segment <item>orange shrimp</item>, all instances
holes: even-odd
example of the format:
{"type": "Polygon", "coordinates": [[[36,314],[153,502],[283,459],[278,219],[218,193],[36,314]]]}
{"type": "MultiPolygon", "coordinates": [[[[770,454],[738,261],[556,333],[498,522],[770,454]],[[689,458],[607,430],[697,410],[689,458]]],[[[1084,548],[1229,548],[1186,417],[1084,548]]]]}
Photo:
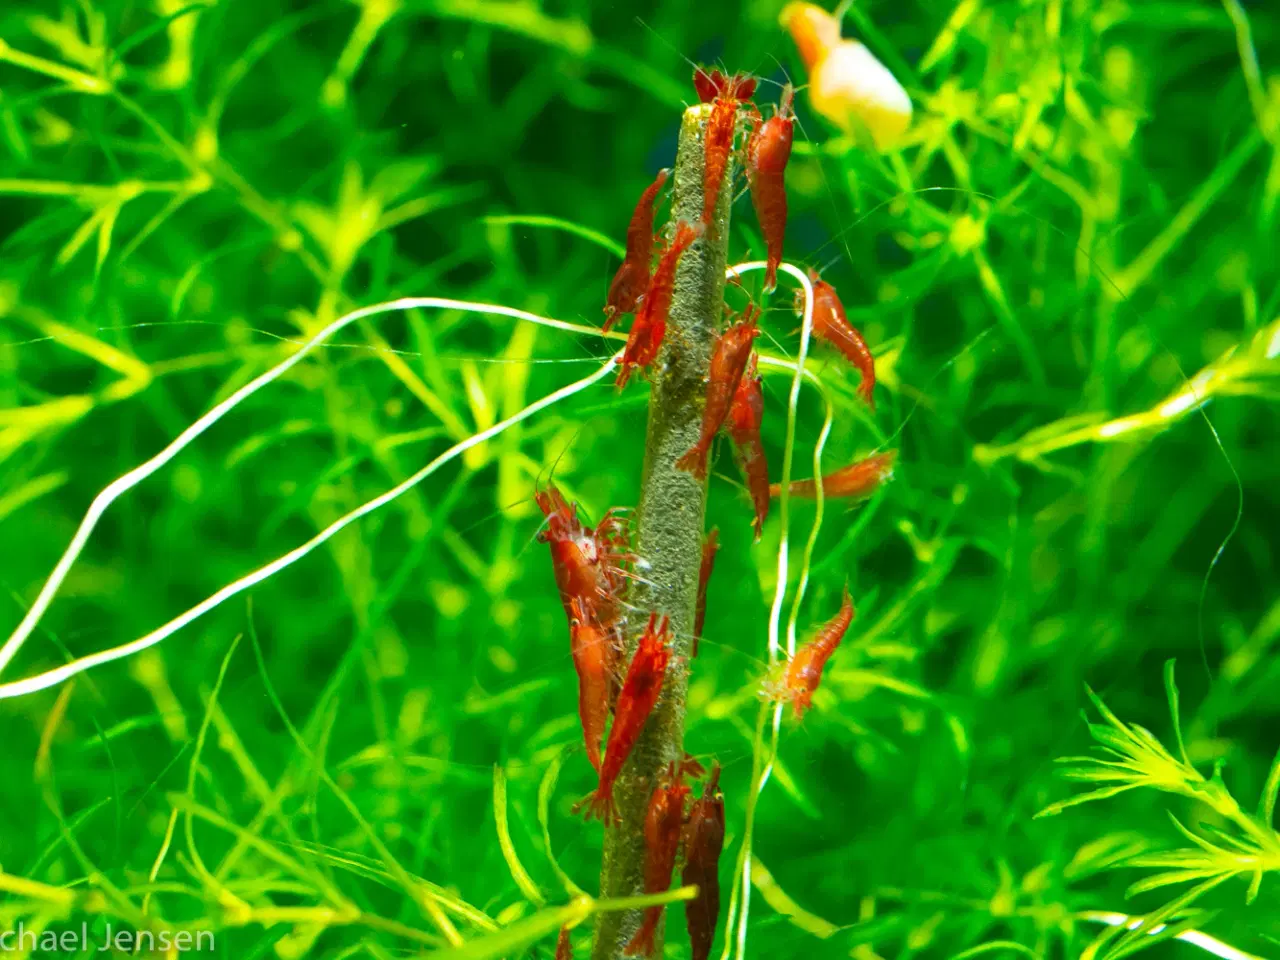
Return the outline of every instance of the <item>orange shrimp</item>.
{"type": "Polygon", "coordinates": [[[558,937],[554,960],[572,960],[572,946],[569,933],[569,928],[566,926],[562,926],[558,937]]]}
{"type": "Polygon", "coordinates": [[[753,353],[736,390],[727,423],[728,430],[735,446],[735,454],[753,502],[755,513],[755,540],[759,542],[763,524],[769,512],[769,489],[767,465],[760,434],[763,411],[763,397],[760,379],[756,372],[757,356],[753,353]]]}
{"type": "Polygon", "coordinates": [[[712,102],[712,110],[704,135],[704,206],[702,221],[710,230],[713,223],[716,206],[732,148],[740,102],[748,99],[755,93],[756,79],[748,74],[736,74],[729,78],[714,68],[709,74],[701,68],[696,68],[693,80],[701,102],[712,102]]]}
{"type": "MultiPolygon", "coordinates": [[[[813,334],[833,345],[859,370],[862,379],[857,391],[874,413],[875,407],[873,393],[875,385],[875,373],[874,358],[860,332],[848,322],[844,308],[834,288],[820,279],[816,270],[810,269],[808,274],[814,288],[813,334]]],[[[797,313],[801,313],[803,291],[797,291],[797,313]]]]}
{"type": "Polygon", "coordinates": [[[786,667],[779,699],[788,700],[793,704],[795,717],[799,720],[810,706],[812,696],[819,686],[825,665],[842,640],[854,617],[854,609],[846,584],[840,611],[818,631],[813,640],[804,645],[791,659],[786,667]]]}
{"type": "MultiPolygon", "coordinates": [[[[644,893],[665,893],[670,887],[681,839],[685,802],[691,791],[682,778],[683,771],[673,762],[667,770],[665,782],[656,787],[651,797],[644,824],[645,851],[644,870],[644,893]]],[[[655,950],[654,938],[665,907],[660,905],[646,908],[641,926],[623,950],[624,956],[649,955],[655,950]]]]}
{"type": "MultiPolygon", "coordinates": [[[[823,476],[823,492],[825,498],[859,498],[870,496],[892,477],[898,453],[896,449],[877,453],[823,476]]],[[[816,485],[813,479],[792,481],[788,489],[791,496],[811,498],[816,497],[816,485]]],[[[769,496],[778,497],[781,492],[781,484],[772,484],[769,488],[769,496]]]]}
{"type": "Polygon", "coordinates": [[[680,258],[693,242],[703,235],[703,224],[691,225],[681,221],[672,241],[665,249],[641,303],[632,326],[621,363],[617,383],[619,389],[625,386],[634,367],[651,365],[657,357],[664,335],[673,293],[676,269],[680,258]]]}
{"type": "Polygon", "coordinates": [[[703,543],[699,576],[699,583],[696,604],[691,656],[695,658],[698,654],[699,642],[702,634],[705,617],[707,586],[714,566],[715,558],[719,548],[718,529],[713,527],[706,536],[703,543]]]}
{"type": "Polygon", "coordinates": [[[636,206],[627,231],[626,254],[610,285],[604,310],[606,318],[602,329],[607,332],[620,314],[632,313],[649,285],[654,241],[653,232],[654,207],[658,193],[672,172],[663,168],[642,194],[636,206]]]}
{"type": "MultiPolygon", "coordinates": [[[[785,84],[775,114],[760,128],[754,129],[748,142],[746,166],[753,204],[766,243],[767,259],[764,287],[766,293],[775,290],[777,269],[781,261],[787,216],[787,200],[783,175],[792,150],[794,113],[793,109],[794,87],[785,84]]],[[[759,124],[758,112],[753,120],[759,124]]]]}
{"type": "Polygon", "coordinates": [[[660,622],[656,613],[651,613],[648,624],[629,668],[617,701],[596,791],[573,808],[575,812],[587,805],[587,818],[597,817],[610,824],[617,823],[619,818],[613,798],[613,785],[660,696],[670,658],[668,617],[663,616],[660,622]]]}
{"type": "Polygon", "coordinates": [[[732,326],[717,339],[709,366],[707,396],[699,440],[675,462],[675,468],[691,473],[698,481],[705,480],[707,473],[707,459],[710,446],[729,413],[732,402],[751,354],[753,341],[759,334],[756,324],[760,309],[751,304],[744,312],[742,321],[732,326]]]}
{"type": "Polygon", "coordinates": [[[719,864],[725,837],[725,815],[723,795],[719,791],[720,765],[716,763],[700,797],[692,804],[684,836],[685,860],[681,881],[683,886],[696,885],[699,891],[697,897],[686,903],[686,921],[691,943],[691,960],[707,960],[718,924],[720,909],[719,864]]]}
{"type": "Polygon", "coordinates": [[[622,524],[610,510],[594,530],[584,526],[577,516],[576,505],[569,505],[554,485],[549,485],[548,490],[535,493],[535,501],[547,519],[547,528],[539,533],[537,539],[550,545],[555,576],[565,611],[571,622],[574,616],[571,600],[579,598],[587,615],[606,627],[616,620],[619,595],[624,584],[621,563],[635,560],[634,556],[626,552],[627,542],[622,524]]]}
{"type": "Polygon", "coordinates": [[[614,641],[610,632],[592,619],[580,598],[575,597],[570,600],[573,612],[571,624],[571,652],[579,682],[579,711],[587,757],[598,775],[601,768],[601,749],[609,710],[611,678],[610,650],[614,641]]]}

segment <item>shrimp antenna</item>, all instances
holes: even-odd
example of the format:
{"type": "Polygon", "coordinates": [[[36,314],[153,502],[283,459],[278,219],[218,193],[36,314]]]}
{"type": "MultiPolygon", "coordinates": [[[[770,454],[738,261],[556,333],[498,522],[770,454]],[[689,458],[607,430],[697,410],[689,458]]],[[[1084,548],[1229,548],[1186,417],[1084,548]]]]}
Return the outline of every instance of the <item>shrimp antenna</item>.
{"type": "MultiPolygon", "coordinates": [[[[705,68],[691,59],[682,51],[654,28],[645,22],[638,14],[633,19],[648,31],[661,43],[683,60],[696,71],[701,71],[705,68]]],[[[730,72],[722,58],[717,58],[714,66],[720,68],[727,76],[730,72]]]]}
{"type": "Polygon", "coordinates": [[[527,539],[517,555],[519,558],[538,541],[538,537],[549,524],[551,517],[549,515],[543,517],[531,535],[527,539]]]}
{"type": "Polygon", "coordinates": [[[788,70],[784,64],[771,52],[766,52],[765,57],[773,61],[785,78],[785,82],[780,82],[767,77],[759,76],[757,79],[762,83],[771,84],[780,88],[790,84],[794,87],[791,83],[791,78],[788,70]]]}
{"type": "MultiPolygon", "coordinates": [[[[583,429],[585,428],[585,423],[578,426],[559,453],[548,467],[547,481],[548,485],[553,481],[556,470],[560,461],[567,452],[576,442],[583,429]]],[[[542,479],[542,473],[540,469],[535,479],[535,490],[541,489],[542,479]]]]}
{"type": "MultiPolygon", "coordinates": [[[[893,197],[883,201],[870,211],[857,218],[853,223],[847,226],[842,225],[832,238],[822,244],[814,253],[818,253],[830,245],[839,243],[851,263],[853,262],[852,251],[846,236],[856,225],[866,219],[869,214],[892,202],[893,197]]],[[[827,175],[821,151],[816,151],[814,157],[827,194],[833,201],[833,208],[836,194],[827,175]]],[[[815,142],[803,125],[793,108],[792,113],[792,118],[805,140],[811,144],[815,142]]]]}
{"type": "MultiPolygon", "coordinates": [[[[548,467],[548,484],[550,484],[556,468],[562,457],[575,442],[585,425],[581,424],[574,432],[560,452],[548,467]]],[[[521,555],[536,541],[539,534],[546,528],[550,521],[550,515],[545,515],[519,552],[521,555]]],[[[542,490],[542,473],[541,468],[535,477],[535,492],[542,490]]]]}
{"type": "Polygon", "coordinates": [[[696,63],[688,57],[677,47],[639,16],[637,15],[634,20],[648,31],[662,44],[696,70],[702,70],[702,66],[696,63]]]}
{"type": "Polygon", "coordinates": [[[837,253],[834,257],[829,260],[816,271],[820,275],[841,260],[845,254],[837,253]]]}
{"type": "Polygon", "coordinates": [[[763,55],[773,61],[785,78],[782,83],[771,78],[757,75],[758,82],[762,84],[769,84],[780,88],[791,87],[795,93],[806,89],[811,84],[796,85],[791,78],[788,68],[773,53],[769,52],[763,55]]]}

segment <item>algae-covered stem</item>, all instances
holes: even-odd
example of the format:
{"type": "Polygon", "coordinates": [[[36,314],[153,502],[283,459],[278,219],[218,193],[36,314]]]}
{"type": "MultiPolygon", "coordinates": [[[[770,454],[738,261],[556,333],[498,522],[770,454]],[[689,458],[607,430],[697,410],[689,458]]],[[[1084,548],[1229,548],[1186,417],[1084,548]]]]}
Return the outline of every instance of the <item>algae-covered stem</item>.
{"type": "MultiPolygon", "coordinates": [[[[644,836],[645,809],[661,769],[683,755],[683,738],[690,649],[706,508],[706,485],[673,465],[699,438],[711,349],[721,323],[733,171],[731,156],[710,229],[680,259],[662,353],[651,374],[651,394],[640,500],[635,513],[635,551],[645,562],[628,600],[637,611],[628,624],[628,654],[633,654],[650,610],[670,616],[675,647],[661,697],[613,790],[622,822],[605,833],[600,896],[617,897],[643,893],[644,836]]],[[[672,222],[699,222],[704,208],[703,133],[711,107],[702,104],[685,110],[674,173],[672,222]]],[[[642,920],[640,910],[599,915],[592,960],[616,960],[642,920]]],[[[662,933],[656,943],[660,954],[662,933]]]]}

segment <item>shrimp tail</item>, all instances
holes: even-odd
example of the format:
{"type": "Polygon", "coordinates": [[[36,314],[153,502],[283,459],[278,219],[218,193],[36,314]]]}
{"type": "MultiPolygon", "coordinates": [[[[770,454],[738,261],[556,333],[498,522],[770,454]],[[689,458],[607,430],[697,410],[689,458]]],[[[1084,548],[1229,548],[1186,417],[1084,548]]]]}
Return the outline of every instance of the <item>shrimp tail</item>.
{"type": "Polygon", "coordinates": [[[795,692],[792,696],[793,710],[794,717],[797,721],[802,720],[805,713],[811,706],[812,692],[806,689],[795,692]]]}
{"type": "Polygon", "coordinates": [[[874,380],[864,375],[862,380],[857,389],[857,394],[865,401],[869,408],[871,413],[875,413],[874,389],[875,385],[874,380]]]}
{"type": "Polygon", "coordinates": [[[620,822],[620,818],[610,785],[601,786],[573,806],[572,813],[577,814],[585,809],[584,815],[587,820],[599,819],[606,825],[615,825],[620,822]]]}
{"type": "Polygon", "coordinates": [[[708,450],[700,441],[692,447],[675,462],[675,469],[690,473],[696,480],[701,481],[705,480],[707,475],[707,462],[708,450]]]}
{"type": "MultiPolygon", "coordinates": [[[[598,777],[601,770],[601,747],[599,735],[602,731],[594,731],[588,728],[588,724],[584,721],[584,743],[588,758],[598,777]]],[[[586,684],[581,684],[579,694],[579,707],[580,717],[585,719],[591,716],[596,707],[591,701],[592,695],[586,684]]]]}
{"type": "Polygon", "coordinates": [[[561,927],[558,937],[554,960],[572,960],[572,946],[568,925],[561,927]]]}
{"type": "Polygon", "coordinates": [[[764,291],[771,294],[776,288],[777,269],[782,260],[784,235],[788,212],[786,195],[781,176],[759,173],[752,179],[751,188],[752,199],[765,241],[767,258],[764,286],[764,291]]]}
{"type": "MultiPolygon", "coordinates": [[[[705,620],[707,587],[719,547],[718,528],[714,527],[707,533],[703,543],[699,575],[699,584],[695,609],[695,617],[691,656],[697,657],[705,620]]],[[[686,770],[692,769],[686,764],[686,770]]]]}
{"type": "Polygon", "coordinates": [[[654,952],[655,944],[654,942],[657,924],[662,912],[662,907],[652,907],[647,909],[641,926],[625,947],[623,952],[623,956],[649,956],[654,952]]]}
{"type": "Polygon", "coordinates": [[[739,458],[740,468],[747,482],[748,491],[754,510],[753,526],[754,532],[754,541],[758,543],[762,536],[763,523],[767,518],[770,508],[769,485],[763,451],[756,442],[750,449],[740,452],[739,458]]]}

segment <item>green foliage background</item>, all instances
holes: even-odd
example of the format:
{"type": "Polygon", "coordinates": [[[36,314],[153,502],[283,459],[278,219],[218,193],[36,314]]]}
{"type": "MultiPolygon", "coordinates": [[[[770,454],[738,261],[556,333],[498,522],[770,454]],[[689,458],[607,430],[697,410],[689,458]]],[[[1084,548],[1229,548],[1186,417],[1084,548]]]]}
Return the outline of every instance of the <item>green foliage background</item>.
{"type": "MultiPolygon", "coordinates": [[[[789,259],[823,266],[879,357],[880,409],[872,423],[852,397],[856,378],[819,349],[816,368],[838,406],[828,466],[886,444],[902,448],[897,478],[867,506],[828,505],[801,628],[830,617],[847,577],[860,613],[804,724],[785,723],[774,779],[760,799],[748,947],[754,956],[952,957],[987,943],[991,955],[1106,956],[1088,910],[1144,914],[1188,888],[1125,892],[1148,873],[1124,859],[1186,845],[1164,811],[1205,837],[1229,822],[1191,794],[1144,789],[1033,821],[1076,789],[1054,775],[1053,757],[1085,752],[1086,682],[1118,714],[1174,744],[1161,663],[1177,659],[1186,752],[1252,809],[1280,744],[1276,336],[1280,336],[1280,17],[1274,4],[1092,0],[865,0],[845,19],[913,93],[917,124],[900,156],[867,157],[798,103],[805,135],[790,168],[789,259]],[[1164,405],[1204,368],[1212,403],[1164,405]]],[[[594,5],[582,0],[375,0],[351,2],[81,2],[5,4],[0,31],[0,623],[17,625],[96,492],[347,308],[411,294],[499,303],[594,326],[616,258],[568,223],[620,240],[638,191],[673,155],[691,57],[803,80],[774,1],[594,5]]],[[[524,956],[533,936],[493,942],[494,929],[570,899],[548,855],[586,892],[596,889],[601,834],[568,812],[589,787],[566,632],[530,494],[548,471],[593,516],[636,499],[647,390],[596,387],[484,444],[307,558],[146,653],[37,695],[1,702],[0,925],[186,923],[216,929],[223,956],[524,956]],[[494,765],[505,775],[511,843],[532,880],[521,890],[495,830],[494,765]],[[474,945],[450,952],[447,926],[474,945]]],[[[455,311],[414,311],[363,321],[259,395],[111,509],[6,681],[139,637],[408,475],[449,445],[588,371],[607,352],[599,339],[455,311]]],[[[687,748],[722,761],[731,832],[724,881],[741,843],[778,530],[753,547],[744,495],[722,455],[710,507],[725,544],[710,592],[707,638],[694,670],[687,748]]],[[[1195,924],[1256,956],[1280,956],[1280,892],[1272,875],[1248,907],[1242,878],[1197,896],[1195,924]]],[[[796,472],[807,476],[822,409],[811,393],[801,403],[796,472]]],[[[769,379],[766,445],[780,464],[786,380],[769,379]]],[[[775,353],[795,350],[786,286],[765,315],[775,353]]],[[[731,259],[762,249],[744,200],[736,210],[731,259]]],[[[686,956],[680,907],[672,907],[668,956],[686,956]]],[[[814,510],[794,509],[796,562],[814,510]]],[[[1160,943],[1151,956],[1199,956],[1190,944],[1160,943]]]]}

